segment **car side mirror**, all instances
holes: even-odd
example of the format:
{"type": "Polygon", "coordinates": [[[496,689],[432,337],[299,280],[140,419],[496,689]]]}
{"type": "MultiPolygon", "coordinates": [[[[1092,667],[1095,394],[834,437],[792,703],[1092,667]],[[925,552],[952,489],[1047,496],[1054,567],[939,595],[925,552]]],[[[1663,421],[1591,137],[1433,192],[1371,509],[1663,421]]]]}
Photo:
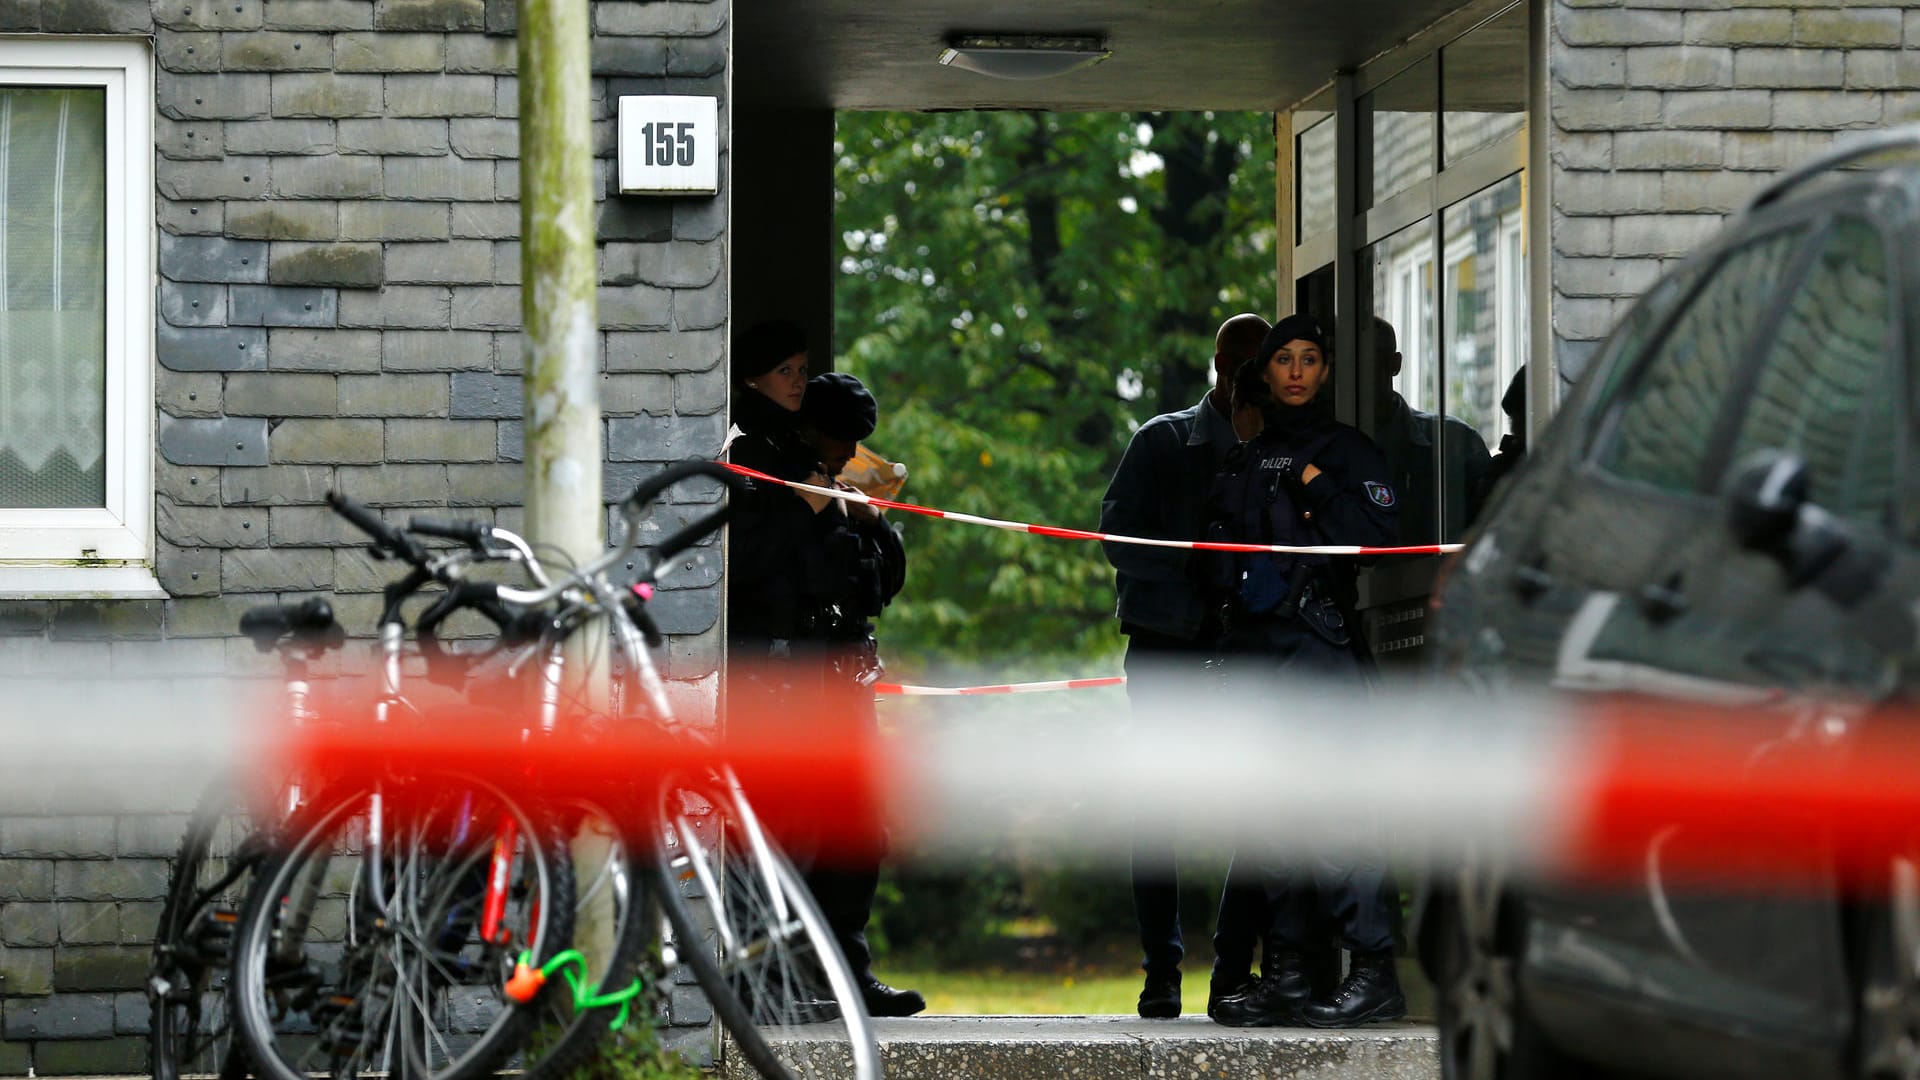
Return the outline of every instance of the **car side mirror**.
{"type": "Polygon", "coordinates": [[[1804,460],[1795,455],[1778,451],[1760,451],[1742,462],[1735,474],[1730,490],[1729,523],[1736,542],[1744,549],[1778,557],[1784,551],[1801,509],[1808,501],[1810,485],[1804,460]]]}
{"type": "Polygon", "coordinates": [[[1893,553],[1887,544],[1812,502],[1806,462],[1795,454],[1768,449],[1751,455],[1737,469],[1729,489],[1729,527],[1738,545],[1775,560],[1795,588],[1810,584],[1842,607],[1854,607],[1872,591],[1891,568],[1893,553]]]}

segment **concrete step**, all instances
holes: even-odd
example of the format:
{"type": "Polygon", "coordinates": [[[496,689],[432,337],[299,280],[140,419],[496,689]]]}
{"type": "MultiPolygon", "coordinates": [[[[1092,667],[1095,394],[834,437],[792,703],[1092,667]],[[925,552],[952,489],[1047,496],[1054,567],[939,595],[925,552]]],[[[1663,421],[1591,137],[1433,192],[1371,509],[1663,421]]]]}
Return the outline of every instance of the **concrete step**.
{"type": "MultiPolygon", "coordinates": [[[[875,1022],[887,1080],[1001,1080],[1005,1078],[1074,1078],[1080,1080],[1180,1080],[1206,1078],[1287,1078],[1291,1080],[1432,1080],[1439,1076],[1436,1032],[1431,1026],[1411,1023],[1376,1024],[1353,1030],[1324,1031],[1302,1028],[1231,1029],[1198,1015],[1160,1022],[1117,1016],[929,1016],[875,1022]]],[[[801,1034],[779,1048],[782,1053],[811,1058],[827,1048],[801,1034]]],[[[729,1047],[723,1076],[751,1080],[753,1072],[729,1047]]]]}

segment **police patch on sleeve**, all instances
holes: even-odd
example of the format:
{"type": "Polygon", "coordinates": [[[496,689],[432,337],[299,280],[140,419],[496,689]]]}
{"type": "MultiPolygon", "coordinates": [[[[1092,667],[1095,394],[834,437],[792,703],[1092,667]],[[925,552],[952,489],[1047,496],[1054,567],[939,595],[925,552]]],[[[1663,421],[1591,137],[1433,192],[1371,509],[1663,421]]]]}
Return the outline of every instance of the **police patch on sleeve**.
{"type": "Polygon", "coordinates": [[[1377,505],[1383,508],[1392,508],[1395,503],[1395,498],[1389,486],[1378,482],[1366,481],[1363,486],[1369,498],[1377,505]]]}

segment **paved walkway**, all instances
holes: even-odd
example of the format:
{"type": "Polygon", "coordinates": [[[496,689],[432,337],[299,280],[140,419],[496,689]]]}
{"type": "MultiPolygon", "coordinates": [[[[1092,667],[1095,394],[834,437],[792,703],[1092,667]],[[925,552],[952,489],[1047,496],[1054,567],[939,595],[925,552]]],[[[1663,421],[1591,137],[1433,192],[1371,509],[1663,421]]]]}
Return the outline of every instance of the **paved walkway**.
{"type": "MultiPolygon", "coordinates": [[[[1436,1035],[1431,1026],[1407,1023],[1376,1025],[1345,1031],[1319,1031],[1303,1028],[1229,1029],[1197,1015],[1169,1021],[1145,1021],[1131,1017],[926,1017],[875,1022],[888,1080],[1002,1080],[1006,1078],[1069,1078],[1092,1080],[1182,1080],[1189,1078],[1287,1078],[1291,1080],[1432,1080],[1439,1076],[1436,1035]]],[[[736,1055],[730,1055],[727,1077],[751,1077],[736,1055]]]]}

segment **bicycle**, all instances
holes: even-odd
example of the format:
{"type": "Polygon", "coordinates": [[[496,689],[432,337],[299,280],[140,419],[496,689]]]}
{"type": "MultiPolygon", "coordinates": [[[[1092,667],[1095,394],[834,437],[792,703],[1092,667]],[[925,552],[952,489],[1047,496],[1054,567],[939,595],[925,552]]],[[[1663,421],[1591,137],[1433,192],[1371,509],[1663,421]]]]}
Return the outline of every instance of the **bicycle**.
{"type": "MultiPolygon", "coordinates": [[[[172,865],[157,928],[146,988],[150,1006],[149,1067],[154,1080],[176,1080],[186,1074],[217,1074],[225,1080],[246,1076],[245,1056],[232,1053],[233,1032],[223,990],[235,926],[253,871],[268,852],[264,830],[300,804],[298,784],[288,783],[272,807],[250,806],[240,786],[230,781],[211,784],[196,803],[172,865]]],[[[309,666],[345,640],[326,600],[314,598],[296,605],[266,605],[245,611],[238,626],[260,652],[280,649],[286,673],[286,705],[290,724],[302,724],[312,718],[307,706],[311,684],[309,666]]]]}
{"type": "MultiPolygon", "coordinates": [[[[478,778],[382,763],[376,775],[333,777],[278,831],[276,850],[258,869],[235,933],[229,1005],[256,1074],[280,1080],[399,1071],[428,1080],[466,1080],[489,1073],[518,1048],[535,1015],[529,1004],[506,997],[504,988],[522,954],[542,964],[568,946],[574,909],[572,869],[559,853],[552,823],[532,802],[478,778]]],[[[369,722],[395,725],[416,722],[417,712],[401,693],[403,626],[400,605],[441,571],[419,543],[350,500],[334,495],[329,503],[374,539],[375,550],[413,565],[407,576],[387,587],[379,628],[380,687],[369,722]]]]}
{"type": "MultiPolygon", "coordinates": [[[[817,905],[790,863],[761,826],[731,769],[719,766],[673,774],[649,791],[610,793],[604,816],[645,823],[647,833],[621,845],[624,860],[644,853],[649,883],[664,916],[665,964],[687,964],[743,1054],[763,1076],[779,1080],[845,1070],[862,1079],[880,1076],[878,1054],[862,997],[817,905]],[[788,1060],[776,1050],[803,1027],[835,1050],[788,1060]]],[[[506,606],[509,621],[555,602],[535,651],[543,673],[543,717],[552,717],[564,662],[560,644],[599,614],[608,617],[639,711],[609,721],[651,723],[714,752],[701,735],[678,722],[649,650],[665,641],[646,608],[672,557],[722,525],[726,509],[705,515],[657,543],[628,586],[615,585],[609,572],[638,549],[640,511],[675,484],[698,478],[717,480],[737,495],[738,477],[710,462],[684,462],[645,481],[619,505],[623,536],[605,556],[533,591],[459,580],[419,622],[424,643],[441,620],[462,607],[506,606]]],[[[531,548],[511,533],[483,523],[449,523],[415,517],[412,530],[463,542],[471,559],[522,559],[544,581],[531,548]]],[[[602,985],[618,985],[627,975],[618,958],[639,954],[642,945],[625,939],[649,930],[644,919],[626,919],[602,985]]],[[[631,878],[630,866],[614,876],[631,878]]]]}

